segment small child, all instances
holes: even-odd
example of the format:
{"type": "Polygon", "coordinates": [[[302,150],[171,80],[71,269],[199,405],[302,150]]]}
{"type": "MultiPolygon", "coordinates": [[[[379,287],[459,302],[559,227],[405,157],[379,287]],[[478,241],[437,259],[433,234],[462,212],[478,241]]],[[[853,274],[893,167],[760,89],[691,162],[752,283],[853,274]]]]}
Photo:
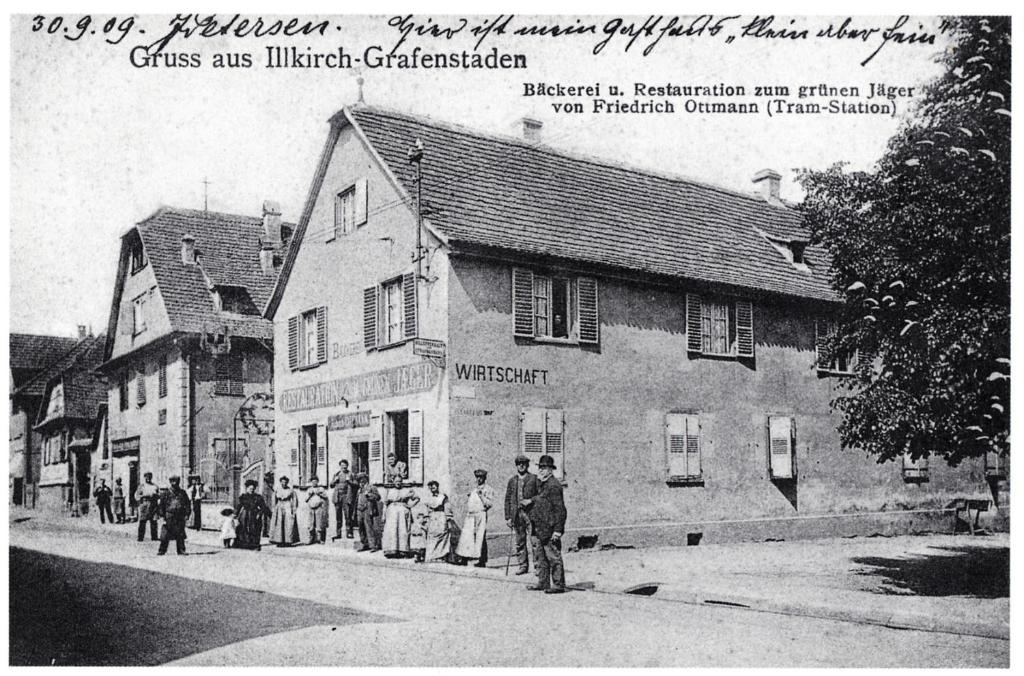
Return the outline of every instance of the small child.
{"type": "Polygon", "coordinates": [[[221,511],[221,514],[224,518],[221,528],[221,535],[225,548],[232,548],[236,533],[237,521],[233,515],[233,510],[230,508],[226,508],[221,511]]]}

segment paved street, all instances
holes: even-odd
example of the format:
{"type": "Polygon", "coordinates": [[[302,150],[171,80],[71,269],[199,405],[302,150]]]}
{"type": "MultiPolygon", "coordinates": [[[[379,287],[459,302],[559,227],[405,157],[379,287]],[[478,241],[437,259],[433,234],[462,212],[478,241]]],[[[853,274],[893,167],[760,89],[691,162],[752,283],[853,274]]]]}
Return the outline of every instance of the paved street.
{"type": "Polygon", "coordinates": [[[1008,666],[1009,641],[922,631],[902,631],[873,625],[690,604],[656,598],[589,592],[547,596],[526,590],[520,580],[448,574],[448,566],[381,566],[308,555],[311,548],[254,552],[215,549],[190,542],[189,556],[156,556],[154,543],[59,528],[31,521],[11,524],[11,661],[17,664],[83,663],[224,665],[567,666],[839,666],[877,667],[1008,666]]]}

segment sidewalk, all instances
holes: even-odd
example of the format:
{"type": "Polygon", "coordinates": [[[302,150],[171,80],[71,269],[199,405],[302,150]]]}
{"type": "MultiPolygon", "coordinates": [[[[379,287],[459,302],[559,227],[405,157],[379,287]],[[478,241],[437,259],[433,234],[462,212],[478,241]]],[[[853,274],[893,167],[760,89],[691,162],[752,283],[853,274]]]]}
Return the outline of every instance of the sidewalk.
{"type": "MultiPolygon", "coordinates": [[[[637,549],[588,550],[565,553],[566,575],[571,587],[605,593],[625,593],[626,589],[648,584],[654,601],[726,605],[761,611],[1001,639],[1009,639],[1009,535],[1000,534],[988,536],[938,535],[813,540],[637,549]]],[[[488,578],[512,584],[532,584],[534,576],[504,576],[504,559],[491,561],[487,570],[438,563],[418,564],[409,559],[386,559],[379,553],[357,553],[347,540],[320,545],[306,545],[284,548],[265,546],[260,554],[342,560],[347,564],[404,567],[427,573],[488,578]]],[[[50,527],[112,536],[135,537],[137,524],[102,525],[94,519],[53,516],[11,507],[12,528],[20,518],[28,528],[50,527]]],[[[189,531],[187,547],[222,547],[218,531],[189,531]]]]}

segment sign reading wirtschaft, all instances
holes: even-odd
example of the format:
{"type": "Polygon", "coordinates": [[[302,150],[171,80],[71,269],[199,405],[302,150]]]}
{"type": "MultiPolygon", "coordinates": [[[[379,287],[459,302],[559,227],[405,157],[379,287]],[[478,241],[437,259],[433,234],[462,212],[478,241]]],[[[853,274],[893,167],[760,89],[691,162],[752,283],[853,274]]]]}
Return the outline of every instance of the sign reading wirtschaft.
{"type": "Polygon", "coordinates": [[[299,411],[396,396],[429,390],[436,385],[439,379],[438,369],[430,362],[421,362],[372,372],[352,377],[338,379],[291,389],[284,391],[281,397],[281,407],[284,412],[299,411]]]}

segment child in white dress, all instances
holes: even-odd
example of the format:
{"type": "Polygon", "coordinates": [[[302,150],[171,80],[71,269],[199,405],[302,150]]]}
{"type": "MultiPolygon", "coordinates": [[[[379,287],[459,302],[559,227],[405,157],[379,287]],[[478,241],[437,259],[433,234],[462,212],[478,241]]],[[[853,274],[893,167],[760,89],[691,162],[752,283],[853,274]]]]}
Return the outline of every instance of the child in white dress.
{"type": "Polygon", "coordinates": [[[227,508],[220,512],[224,517],[221,528],[221,536],[225,548],[231,548],[235,539],[236,535],[237,520],[235,519],[233,509],[227,508]]]}

